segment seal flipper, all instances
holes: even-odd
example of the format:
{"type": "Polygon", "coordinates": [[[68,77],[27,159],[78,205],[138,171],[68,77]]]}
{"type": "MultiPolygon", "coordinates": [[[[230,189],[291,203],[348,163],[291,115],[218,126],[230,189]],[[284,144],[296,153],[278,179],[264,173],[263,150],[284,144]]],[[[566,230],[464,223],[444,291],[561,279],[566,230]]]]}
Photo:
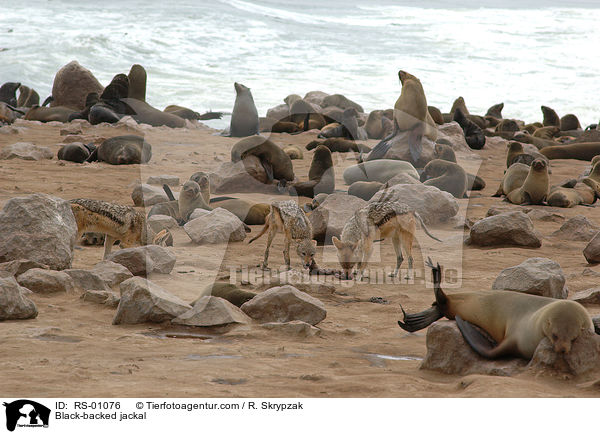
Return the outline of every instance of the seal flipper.
{"type": "Polygon", "coordinates": [[[93,162],[98,161],[98,152],[99,146],[92,150],[94,151],[91,151],[90,156],[84,161],[89,162],[93,162]]]}
{"type": "Polygon", "coordinates": [[[432,307],[424,311],[414,314],[407,314],[401,306],[402,312],[404,316],[403,321],[398,321],[398,325],[404,330],[410,332],[414,332],[425,328],[431,324],[444,316],[440,311],[437,305],[434,304],[432,307]]]}
{"type": "Polygon", "coordinates": [[[270,183],[271,182],[274,180],[273,169],[272,165],[268,163],[264,162],[261,158],[261,164],[263,167],[266,173],[268,182],[270,183]]]}
{"type": "Polygon", "coordinates": [[[456,315],[455,320],[462,335],[465,340],[474,351],[481,356],[490,359],[494,359],[506,354],[507,354],[512,346],[511,342],[506,340],[498,345],[494,340],[478,327],[463,319],[456,315]]]}
{"type": "Polygon", "coordinates": [[[422,141],[424,132],[424,128],[422,124],[419,124],[409,132],[408,139],[409,151],[414,163],[418,161],[422,153],[422,141]]]}
{"type": "Polygon", "coordinates": [[[392,146],[389,142],[393,136],[392,137],[386,138],[380,141],[371,151],[368,155],[365,161],[370,161],[379,159],[383,159],[391,147],[392,146]]]}
{"type": "Polygon", "coordinates": [[[174,201],[176,200],[170,188],[167,184],[163,184],[163,189],[165,192],[167,196],[170,201],[174,201]]]}

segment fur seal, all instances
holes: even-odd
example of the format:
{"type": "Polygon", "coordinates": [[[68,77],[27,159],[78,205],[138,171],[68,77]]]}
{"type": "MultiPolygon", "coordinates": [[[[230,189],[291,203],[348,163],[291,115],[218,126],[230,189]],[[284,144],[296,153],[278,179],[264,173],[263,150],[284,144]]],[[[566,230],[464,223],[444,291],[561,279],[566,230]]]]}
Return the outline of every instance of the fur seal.
{"type": "Polygon", "coordinates": [[[548,146],[541,149],[540,153],[550,160],[555,159],[573,159],[589,161],[595,156],[600,154],[600,142],[581,142],[572,144],[552,146],[548,146]]]}
{"type": "Polygon", "coordinates": [[[351,140],[363,140],[368,137],[363,136],[359,130],[357,118],[358,112],[353,108],[346,108],[342,114],[342,118],[337,127],[322,130],[318,137],[323,138],[341,137],[350,139],[351,140]]]}
{"type": "Polygon", "coordinates": [[[441,112],[437,107],[433,106],[428,106],[428,110],[429,114],[433,120],[437,125],[441,125],[445,123],[444,120],[443,116],[441,112]]]}
{"type": "Polygon", "coordinates": [[[594,191],[597,198],[600,197],[600,164],[597,163],[600,161],[600,155],[592,158],[592,168],[588,176],[581,181],[588,186],[594,191]]]}
{"type": "Polygon", "coordinates": [[[173,114],[161,111],[143,101],[133,98],[121,98],[121,102],[127,104],[135,113],[132,117],[139,123],[148,124],[155,127],[162,126],[167,126],[173,128],[182,128],[186,126],[185,120],[180,117],[173,114]]]}
{"type": "Polygon", "coordinates": [[[365,129],[367,133],[368,139],[383,139],[384,128],[383,119],[387,119],[383,114],[383,110],[374,110],[369,113],[365,125],[365,129]]]}
{"type": "Polygon", "coordinates": [[[553,140],[554,137],[560,132],[560,128],[555,126],[548,126],[536,129],[532,135],[536,137],[548,140],[553,140]]]}
{"type": "Polygon", "coordinates": [[[294,145],[289,145],[285,147],[284,146],[283,150],[290,158],[291,160],[302,159],[303,159],[303,155],[302,151],[298,146],[294,145]]]}
{"type": "Polygon", "coordinates": [[[16,93],[17,89],[21,86],[21,83],[13,82],[6,82],[0,86],[0,101],[10,105],[17,108],[17,98],[16,93]]]}
{"type": "Polygon", "coordinates": [[[572,114],[567,114],[560,119],[560,130],[563,131],[579,130],[581,129],[581,125],[576,115],[572,114]]]}
{"type": "Polygon", "coordinates": [[[343,177],[346,184],[350,185],[357,181],[375,181],[384,183],[400,173],[405,173],[417,180],[419,179],[419,174],[411,163],[400,160],[381,159],[357,164],[346,168],[343,173],[343,177]]]}
{"type": "Polygon", "coordinates": [[[470,113],[467,108],[466,105],[464,98],[460,95],[453,103],[452,108],[451,106],[450,114],[454,116],[455,113],[457,109],[461,110],[465,116],[468,116],[470,113]]]}
{"type": "Polygon", "coordinates": [[[93,144],[70,143],[60,148],[57,154],[58,160],[70,161],[78,163],[82,163],[88,160],[91,154],[97,147],[93,144]]]}
{"type": "Polygon", "coordinates": [[[462,198],[466,196],[467,186],[468,180],[467,175],[463,168],[457,164],[449,161],[438,159],[430,161],[424,168],[420,178],[421,182],[426,185],[434,186],[442,190],[450,193],[457,198],[462,198]]]}
{"type": "Polygon", "coordinates": [[[43,122],[49,122],[56,121],[65,123],[69,121],[70,115],[76,111],[65,106],[45,107],[41,107],[37,105],[31,107],[24,117],[25,120],[35,120],[43,122]]]}
{"type": "Polygon", "coordinates": [[[481,356],[492,359],[508,355],[518,356],[528,360],[532,358],[535,351],[541,340],[545,337],[549,339],[556,353],[569,353],[573,342],[586,330],[594,331],[594,326],[587,310],[578,303],[571,300],[563,300],[503,290],[464,292],[445,294],[441,287],[442,270],[438,263],[435,268],[429,259],[427,265],[432,268],[434,286],[435,302],[431,308],[423,312],[415,314],[404,314],[403,322],[398,321],[399,326],[407,331],[412,332],[425,328],[438,319],[444,317],[455,320],[466,342],[481,356]],[[494,343],[474,326],[479,327],[493,339],[494,343]]]}
{"type": "Polygon", "coordinates": [[[210,204],[210,181],[209,176],[206,172],[198,171],[190,176],[189,180],[196,182],[200,188],[200,192],[206,204],[210,204]]]}
{"type": "Polygon", "coordinates": [[[553,140],[549,140],[536,137],[533,137],[532,135],[521,132],[517,132],[512,135],[511,139],[524,143],[534,145],[538,150],[550,146],[556,146],[557,142],[553,140]]]}
{"type": "Polygon", "coordinates": [[[467,143],[471,149],[482,149],[485,144],[486,139],[482,129],[473,122],[466,117],[461,108],[456,108],[453,119],[460,125],[463,131],[465,139],[467,143]]]}
{"type": "Polygon", "coordinates": [[[541,108],[543,115],[543,121],[542,123],[544,127],[549,126],[561,127],[560,126],[560,118],[552,108],[545,106],[542,105],[541,108]]]}
{"type": "Polygon", "coordinates": [[[356,196],[366,201],[368,201],[380,190],[386,185],[382,183],[374,181],[366,182],[368,181],[357,181],[350,185],[348,189],[348,195],[356,196]]]}
{"type": "Polygon", "coordinates": [[[251,136],[259,134],[259,124],[258,113],[251,93],[249,88],[241,84],[236,82],[234,86],[236,92],[236,96],[230,124],[230,137],[242,137],[251,136]]]}
{"type": "Polygon", "coordinates": [[[528,174],[522,186],[513,190],[507,194],[507,200],[514,204],[520,205],[533,204],[541,204],[547,199],[549,186],[548,170],[548,166],[545,160],[541,159],[534,160],[529,168],[528,174]]]}
{"type": "Polygon", "coordinates": [[[525,153],[523,147],[521,143],[517,141],[510,141],[508,145],[507,144],[508,150],[506,160],[506,166],[507,168],[516,163],[521,163],[530,166],[535,159],[533,155],[525,153]]]}
{"type": "Polygon", "coordinates": [[[19,86],[19,96],[17,100],[17,107],[31,107],[35,105],[39,105],[40,101],[39,94],[35,90],[23,85],[19,86]]]}
{"type": "Polygon", "coordinates": [[[132,135],[124,135],[110,138],[104,141],[90,156],[88,161],[99,161],[114,165],[133,164],[144,164],[151,160],[152,152],[151,146],[143,137],[132,135]]]}
{"type": "Polygon", "coordinates": [[[251,136],[242,139],[235,144],[231,151],[231,161],[234,162],[242,161],[247,155],[253,155],[260,159],[261,163],[265,170],[269,180],[292,181],[294,180],[293,166],[290,158],[281,148],[263,136],[251,136]]]}
{"type": "Polygon", "coordinates": [[[585,183],[584,184],[578,183],[575,187],[569,188],[562,186],[553,187],[550,191],[547,201],[548,205],[556,207],[569,208],[579,205],[593,205],[597,199],[597,193],[585,183]]]}
{"type": "Polygon", "coordinates": [[[317,194],[323,193],[330,194],[335,190],[335,177],[331,152],[327,147],[320,145],[315,150],[308,175],[309,179],[308,181],[292,183],[289,187],[289,191],[290,195],[297,195],[312,198],[317,194]]]}
{"type": "Polygon", "coordinates": [[[404,71],[400,70],[398,73],[400,81],[402,85],[401,94],[397,100],[394,107],[394,129],[392,134],[383,139],[371,152],[368,156],[366,161],[374,160],[384,158],[391,147],[391,139],[401,133],[408,132],[407,142],[413,161],[418,161],[422,152],[422,139],[424,135],[434,142],[437,138],[437,129],[433,120],[429,114],[427,102],[421,82],[418,78],[404,71]]]}
{"type": "Polygon", "coordinates": [[[184,183],[179,195],[178,204],[179,215],[182,221],[185,222],[189,221],[189,217],[195,209],[199,208],[211,211],[212,209],[205,201],[201,191],[200,185],[197,182],[189,180],[184,183]]]}
{"type": "Polygon", "coordinates": [[[129,86],[128,91],[127,97],[136,99],[141,101],[145,101],[146,91],[147,73],[143,66],[138,64],[134,64],[131,68],[128,75],[129,86]]]}
{"type": "Polygon", "coordinates": [[[495,132],[500,133],[514,133],[520,130],[518,123],[515,120],[511,119],[504,119],[499,123],[497,124],[495,128],[495,132]]]}
{"type": "Polygon", "coordinates": [[[455,163],[457,162],[456,156],[454,151],[451,146],[445,144],[437,143],[434,148],[434,153],[437,159],[449,161],[455,163]]]}
{"type": "Polygon", "coordinates": [[[493,105],[487,111],[485,116],[488,116],[493,117],[497,119],[502,119],[502,111],[504,107],[504,102],[493,105]]]}
{"type": "Polygon", "coordinates": [[[520,188],[523,184],[529,173],[530,167],[524,164],[520,163],[513,163],[505,172],[503,178],[497,191],[492,197],[499,197],[503,195],[507,195],[514,190],[520,188]]]}
{"type": "Polygon", "coordinates": [[[226,209],[236,216],[247,225],[264,225],[266,217],[270,212],[270,208],[269,204],[263,203],[255,203],[246,201],[241,199],[224,197],[211,198],[210,205],[213,209],[219,207],[226,209]]]}
{"type": "Polygon", "coordinates": [[[316,149],[315,148],[320,145],[327,147],[331,152],[363,152],[365,153],[370,152],[371,148],[366,145],[354,141],[335,137],[337,138],[329,138],[322,141],[314,140],[307,144],[305,148],[308,150],[316,149]]]}

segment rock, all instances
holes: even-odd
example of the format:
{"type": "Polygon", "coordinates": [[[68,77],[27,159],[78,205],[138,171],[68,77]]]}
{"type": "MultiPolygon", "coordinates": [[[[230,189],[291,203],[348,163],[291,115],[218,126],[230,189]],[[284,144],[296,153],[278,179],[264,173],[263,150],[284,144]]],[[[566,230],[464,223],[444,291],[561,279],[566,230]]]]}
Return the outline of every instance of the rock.
{"type": "Polygon", "coordinates": [[[76,61],[72,61],[60,69],[55,76],[52,89],[52,95],[54,99],[50,106],[64,106],[69,107],[75,110],[81,110],[85,108],[85,103],[88,93],[96,92],[100,95],[104,88],[89,70],[83,67],[76,61]]]}
{"type": "Polygon", "coordinates": [[[8,320],[27,319],[31,319],[37,317],[38,312],[34,303],[24,296],[25,288],[22,288],[17,282],[14,277],[0,277],[0,321],[8,320]]]}
{"type": "Polygon", "coordinates": [[[555,231],[552,235],[560,239],[572,241],[584,241],[589,242],[600,230],[600,228],[591,222],[583,215],[578,215],[568,220],[561,226],[559,230],[555,231]]]}
{"type": "Polygon", "coordinates": [[[494,205],[489,208],[485,216],[488,217],[509,212],[520,211],[527,214],[531,211],[531,208],[527,208],[515,205],[494,205]]]}
{"type": "MultiPolygon", "coordinates": [[[[448,144],[456,151],[465,151],[470,153],[473,152],[466,142],[463,130],[457,122],[453,121],[452,122],[446,123],[442,125],[438,125],[438,137],[437,142],[440,142],[441,139],[448,141],[443,143],[448,144]]],[[[486,139],[486,147],[487,145],[487,137],[486,139]]]]}
{"type": "Polygon", "coordinates": [[[134,277],[121,283],[120,287],[121,293],[121,297],[116,314],[113,320],[113,325],[122,324],[136,324],[148,322],[158,323],[171,320],[181,315],[185,312],[191,309],[190,305],[152,282],[140,277],[134,277]]]}
{"type": "Polygon", "coordinates": [[[110,288],[104,280],[92,271],[81,269],[68,269],[63,271],[68,274],[72,279],[75,287],[85,291],[91,290],[96,291],[110,291],[110,288]]]}
{"type": "Polygon", "coordinates": [[[583,254],[586,259],[588,263],[593,264],[600,262],[600,232],[594,236],[587,245],[584,249],[583,254]]]}
{"type": "Polygon", "coordinates": [[[570,352],[565,354],[559,354],[555,352],[549,339],[545,337],[541,340],[527,368],[535,373],[565,373],[577,376],[593,370],[597,370],[600,366],[600,336],[596,335],[593,331],[584,331],[572,344],[570,352]]]}
{"type": "Polygon", "coordinates": [[[307,92],[303,99],[307,102],[313,104],[323,107],[323,100],[330,95],[326,93],[321,91],[311,91],[307,92]]]}
{"type": "Polygon", "coordinates": [[[102,279],[109,287],[113,287],[130,278],[134,275],[124,266],[120,264],[110,261],[102,261],[94,266],[91,271],[102,279]]]}
{"type": "Polygon", "coordinates": [[[191,220],[204,216],[208,215],[211,212],[209,211],[201,208],[197,208],[190,214],[189,219],[190,220],[191,220]]]}
{"type": "Polygon", "coordinates": [[[442,191],[435,187],[421,184],[398,184],[387,189],[378,191],[369,202],[381,201],[384,196],[388,200],[396,201],[407,204],[416,211],[427,225],[448,221],[458,213],[459,207],[458,203],[454,197],[450,193],[442,191]]]}
{"type": "Polygon", "coordinates": [[[585,305],[588,304],[600,304],[600,287],[593,287],[595,288],[590,288],[586,290],[577,292],[573,295],[572,300],[580,303],[585,305]]]}
{"type": "Polygon", "coordinates": [[[323,107],[335,106],[343,110],[350,108],[355,108],[358,113],[364,113],[364,110],[361,105],[340,94],[335,94],[333,95],[329,95],[323,98],[322,102],[319,105],[323,107]]]}
{"type": "Polygon", "coordinates": [[[40,193],[9,199],[0,213],[0,262],[25,259],[37,262],[45,265],[52,269],[59,270],[71,267],[73,256],[73,249],[77,236],[77,227],[69,202],[59,198],[40,193]]]}
{"type": "Polygon", "coordinates": [[[566,280],[563,271],[558,263],[547,258],[534,257],[526,260],[519,265],[507,268],[501,271],[492,286],[492,290],[507,290],[553,298],[562,299],[566,299],[568,295],[568,289],[565,284],[566,280]]]}
{"type": "Polygon", "coordinates": [[[507,148],[509,141],[499,136],[486,136],[485,147],[491,149],[501,149],[504,153],[507,148]]]}
{"type": "Polygon", "coordinates": [[[531,220],[536,220],[548,222],[562,222],[566,218],[562,214],[550,212],[538,209],[532,209],[529,211],[524,211],[527,213],[531,220]]]}
{"type": "Polygon", "coordinates": [[[79,297],[84,301],[85,301],[97,304],[101,304],[106,305],[113,308],[118,306],[120,299],[116,294],[111,291],[95,290],[87,290],[79,297]]]}
{"type": "MultiPolygon", "coordinates": [[[[158,187],[147,184],[139,184],[134,187],[131,196],[135,206],[140,207],[148,207],[160,203],[169,201],[169,199],[164,191],[162,187],[158,187]]],[[[178,193],[174,193],[175,198],[178,199],[178,193]]]]}
{"type": "Polygon", "coordinates": [[[114,252],[108,256],[107,260],[115,262],[124,266],[135,276],[146,276],[155,272],[163,274],[169,274],[172,270],[176,261],[175,255],[165,248],[157,245],[144,246],[124,249],[114,252]]]}
{"type": "Polygon", "coordinates": [[[230,241],[244,241],[246,234],[244,224],[240,221],[238,217],[223,208],[216,208],[209,213],[194,219],[185,224],[183,228],[192,241],[198,244],[211,244],[226,243],[230,241]]]}
{"type": "Polygon", "coordinates": [[[387,186],[392,186],[400,184],[421,184],[421,182],[413,177],[405,173],[400,173],[387,181],[387,186]]]}
{"type": "Polygon", "coordinates": [[[170,216],[157,214],[150,216],[147,220],[148,225],[154,233],[157,233],[164,229],[172,229],[178,227],[178,222],[174,218],[170,216]]]}
{"type": "Polygon", "coordinates": [[[343,228],[349,218],[353,216],[356,211],[367,205],[367,202],[360,198],[343,193],[335,193],[328,195],[324,201],[314,210],[308,216],[313,228],[313,238],[319,241],[323,241],[330,244],[332,236],[340,237],[343,228]]]}
{"type": "Polygon", "coordinates": [[[288,105],[286,104],[280,104],[267,110],[266,117],[278,120],[278,121],[283,119],[289,116],[290,114],[290,109],[288,105]]]}
{"type": "Polygon", "coordinates": [[[262,323],[269,322],[287,322],[296,320],[300,320],[308,323],[314,325],[323,320],[326,316],[326,310],[324,304],[319,300],[291,286],[288,285],[269,289],[264,292],[257,295],[251,300],[243,304],[241,309],[252,318],[262,323]]]}
{"type": "Polygon", "coordinates": [[[435,146],[435,142],[423,135],[421,145],[422,148],[420,156],[418,160],[414,161],[409,149],[409,138],[412,133],[409,131],[399,133],[390,139],[388,143],[391,144],[391,148],[387,152],[384,157],[386,159],[407,161],[412,163],[417,168],[423,168],[427,163],[436,158],[434,150],[435,146]]]}
{"type": "Polygon", "coordinates": [[[69,126],[60,129],[60,136],[76,135],[80,135],[83,134],[82,130],[80,125],[67,125],[69,126]]]}
{"type": "Polygon", "coordinates": [[[25,259],[20,259],[11,261],[8,262],[0,263],[0,277],[5,276],[13,276],[15,277],[33,268],[37,268],[48,269],[47,266],[38,262],[25,259]]]}
{"type": "Polygon", "coordinates": [[[264,329],[272,330],[288,335],[296,336],[301,337],[308,337],[317,336],[321,334],[321,330],[305,322],[296,320],[297,321],[283,322],[285,323],[273,322],[265,323],[261,325],[264,329]]]}
{"type": "Polygon", "coordinates": [[[525,214],[519,211],[514,211],[500,214],[482,219],[476,222],[471,229],[466,244],[478,246],[512,246],[535,247],[541,247],[541,238],[535,231],[530,218],[525,214]]]}
{"type": "Polygon", "coordinates": [[[4,146],[0,149],[0,160],[17,159],[36,161],[53,158],[53,152],[48,147],[38,146],[28,142],[18,142],[10,145],[4,146]]]}
{"type": "Polygon", "coordinates": [[[150,176],[147,180],[147,184],[152,184],[161,186],[161,189],[163,184],[167,184],[167,185],[176,187],[180,185],[180,180],[178,176],[170,175],[160,175],[150,176]]]}
{"type": "Polygon", "coordinates": [[[203,296],[194,304],[193,308],[185,312],[176,318],[171,323],[192,326],[204,326],[206,327],[224,325],[234,323],[248,324],[252,322],[250,318],[236,306],[222,298],[210,296],[203,296]]]}
{"type": "Polygon", "coordinates": [[[427,330],[426,341],[427,353],[419,369],[425,369],[437,371],[451,375],[471,375],[475,374],[505,376],[510,376],[519,372],[527,363],[521,359],[506,359],[492,360],[486,359],[476,354],[465,341],[455,322],[447,320],[440,320],[430,325],[427,330]]]}
{"type": "Polygon", "coordinates": [[[266,282],[256,288],[259,291],[263,291],[270,288],[281,286],[289,285],[301,291],[315,294],[324,295],[334,294],[335,290],[335,286],[332,284],[326,283],[327,276],[310,275],[307,269],[302,271],[292,269],[280,273],[278,276],[269,277],[266,282]]]}
{"type": "Polygon", "coordinates": [[[58,292],[74,292],[74,284],[73,280],[66,272],[62,271],[39,269],[31,269],[17,277],[17,282],[22,286],[36,293],[47,294],[58,292]]]}
{"type": "Polygon", "coordinates": [[[225,162],[220,165],[216,172],[210,174],[211,192],[218,193],[228,193],[243,192],[277,194],[278,190],[276,184],[266,184],[268,181],[268,177],[259,159],[253,155],[245,156],[244,161],[232,162],[225,162]]]}

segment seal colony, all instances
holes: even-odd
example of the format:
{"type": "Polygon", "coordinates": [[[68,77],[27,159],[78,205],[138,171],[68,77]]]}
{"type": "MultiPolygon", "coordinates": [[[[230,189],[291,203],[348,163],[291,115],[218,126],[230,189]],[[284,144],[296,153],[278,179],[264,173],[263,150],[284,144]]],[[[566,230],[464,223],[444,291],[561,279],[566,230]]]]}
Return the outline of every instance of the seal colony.
{"type": "MultiPolygon", "coordinates": [[[[307,274],[332,277],[338,281],[365,280],[365,285],[325,294],[311,283],[306,287],[329,308],[328,321],[337,322],[343,306],[355,309],[368,325],[372,314],[351,303],[376,302],[388,327],[394,326],[383,295],[392,302],[410,302],[398,280],[407,267],[406,281],[423,275],[421,258],[425,253],[448,254],[450,237],[440,235],[458,222],[434,220],[443,213],[441,205],[424,225],[425,215],[406,204],[408,187],[415,186],[417,199],[428,204],[430,190],[465,208],[467,196],[501,203],[485,183],[495,186],[505,169],[496,196],[505,196],[512,210],[525,205],[541,212],[541,206],[593,208],[600,192],[600,137],[595,130],[584,132],[575,114],[559,115],[545,105],[538,123],[504,117],[511,107],[496,103],[483,115],[469,110],[463,97],[457,97],[448,113],[428,105],[424,94],[428,83],[405,71],[399,73],[402,89],[393,109],[382,107],[369,113],[343,95],[310,92],[303,97],[292,93],[260,119],[249,87],[234,83],[236,94],[229,132],[216,138],[217,149],[207,131],[197,140],[178,145],[175,141],[189,133],[203,116],[174,102],[161,112],[146,101],[147,74],[141,65],[133,65],[128,74],[116,74],[105,88],[81,92],[80,106],[67,105],[57,93],[55,106],[40,106],[34,90],[12,81],[0,91],[2,120],[9,129],[24,126],[38,129],[38,123],[27,123],[27,117],[44,122],[73,122],[66,135],[80,135],[82,142],[56,144],[57,158],[81,165],[58,163],[62,172],[73,170],[99,177],[104,171],[116,174],[113,182],[93,182],[98,198],[116,187],[124,170],[152,170],[178,166],[188,171],[182,181],[153,183],[164,190],[168,199],[145,209],[93,198],[70,200],[79,235],[90,245],[74,252],[81,263],[96,252],[100,259],[99,243],[105,243],[102,258],[108,258],[117,240],[122,248],[153,243],[178,255],[190,248],[186,261],[199,253],[211,253],[219,246],[189,243],[185,231],[199,215],[216,224],[215,209],[226,209],[228,219],[244,222],[244,232],[253,232],[250,242],[222,241],[231,251],[212,286],[198,286],[196,294],[216,296],[239,307],[259,296],[265,287],[252,283],[248,292],[224,281],[225,267],[234,263],[253,268],[261,257],[259,267],[267,270],[271,247],[284,254],[271,255],[271,262],[296,271],[307,269],[307,274]],[[385,263],[392,264],[393,289],[373,286],[385,263]],[[331,239],[338,259],[324,265],[319,243],[331,239]],[[165,128],[149,130],[145,137],[121,131],[131,127],[132,121],[165,128]],[[486,158],[493,154],[495,160],[476,174],[472,162],[479,152],[486,158]],[[418,226],[439,243],[415,239],[418,226]],[[381,263],[368,264],[372,251],[380,247],[381,263]],[[149,221],[170,226],[150,234],[149,221]],[[249,179],[270,189],[246,190],[249,179]],[[576,160],[592,162],[591,167],[582,174],[576,160]],[[214,193],[227,182],[230,189],[221,197],[214,193]],[[172,157],[189,143],[183,160],[172,157]],[[292,246],[300,260],[299,264],[289,256],[292,246]],[[255,248],[264,234],[265,250],[255,248]],[[551,168],[560,171],[561,177],[552,177],[551,168]],[[103,137],[87,135],[100,130],[103,137]],[[317,229],[330,234],[316,236],[317,229]],[[166,131],[175,138],[164,140],[166,131]],[[164,216],[173,217],[181,227],[164,216]],[[384,158],[374,158],[385,150],[384,158]]],[[[455,320],[466,345],[485,358],[513,356],[529,360],[546,338],[557,355],[569,354],[580,336],[594,329],[587,309],[576,302],[477,287],[468,278],[460,291],[445,292],[441,288],[442,267],[430,263],[434,284],[435,306],[424,312],[406,315],[398,324],[409,333],[426,327],[442,317],[455,320]]],[[[423,336],[411,335],[397,345],[408,344],[412,353],[422,351],[423,336]]],[[[177,270],[179,282],[185,282],[187,268],[197,268],[192,259],[177,270]]],[[[337,340],[341,335],[329,323],[318,325],[337,340]]],[[[557,209],[545,215],[541,218],[556,218],[557,209]]],[[[469,246],[466,258],[474,256],[469,246]]],[[[531,213],[533,225],[540,224],[531,213]]],[[[497,259],[505,265],[510,259],[497,259]]]]}

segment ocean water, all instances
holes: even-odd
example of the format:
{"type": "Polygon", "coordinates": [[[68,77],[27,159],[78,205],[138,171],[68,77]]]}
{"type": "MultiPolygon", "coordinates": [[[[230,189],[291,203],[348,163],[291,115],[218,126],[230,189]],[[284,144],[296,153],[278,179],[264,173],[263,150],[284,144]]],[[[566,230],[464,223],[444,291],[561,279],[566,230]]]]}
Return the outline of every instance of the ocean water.
{"type": "Polygon", "coordinates": [[[0,82],[18,81],[37,90],[43,100],[50,92],[55,71],[73,59],[92,71],[104,85],[117,73],[127,72],[134,62],[144,65],[148,73],[147,101],[161,110],[168,104],[179,104],[201,111],[210,110],[231,111],[235,97],[233,84],[236,80],[251,88],[260,116],[290,93],[303,94],[311,90],[345,94],[368,110],[392,107],[401,90],[396,71],[403,69],[421,78],[429,104],[448,112],[455,97],[463,96],[471,113],[484,113],[493,103],[505,102],[504,115],[531,121],[541,120],[540,104],[552,106],[560,116],[575,112],[584,126],[600,119],[600,25],[600,1],[448,1],[444,0],[402,1],[334,0],[330,1],[246,0],[179,1],[175,3],[155,0],[86,2],[67,0],[31,0],[3,5],[0,15],[0,82]]]}

